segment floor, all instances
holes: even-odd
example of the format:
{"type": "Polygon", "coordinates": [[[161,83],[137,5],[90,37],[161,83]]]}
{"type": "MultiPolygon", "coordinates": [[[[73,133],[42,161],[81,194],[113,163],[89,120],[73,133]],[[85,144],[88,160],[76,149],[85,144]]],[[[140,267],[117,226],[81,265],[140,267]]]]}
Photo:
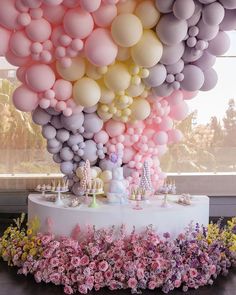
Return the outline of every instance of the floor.
{"type": "MultiPolygon", "coordinates": [[[[33,277],[26,277],[21,275],[17,275],[17,269],[8,267],[7,264],[1,261],[0,264],[0,295],[53,295],[51,294],[63,295],[63,289],[59,286],[55,286],[51,284],[47,284],[42,283],[38,284],[35,282],[33,277]]],[[[233,269],[227,277],[221,277],[216,280],[213,286],[203,287],[197,290],[192,290],[187,292],[188,295],[236,295],[236,269],[233,269]]],[[[101,291],[96,293],[96,295],[127,295],[132,294],[128,291],[110,291],[105,289],[101,291]]],[[[9,216],[4,218],[0,217],[0,233],[6,228],[10,220],[9,216]]],[[[149,295],[158,293],[163,295],[163,293],[155,291],[145,291],[142,295],[149,295]]],[[[168,293],[171,295],[180,295],[185,293],[178,290],[168,293]]],[[[95,294],[93,291],[92,294],[95,294]]]]}

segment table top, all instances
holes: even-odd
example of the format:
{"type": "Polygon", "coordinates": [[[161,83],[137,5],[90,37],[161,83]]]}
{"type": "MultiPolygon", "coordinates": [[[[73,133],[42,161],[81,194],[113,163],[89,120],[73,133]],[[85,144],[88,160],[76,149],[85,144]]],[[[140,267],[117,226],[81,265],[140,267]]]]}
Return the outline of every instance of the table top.
{"type": "MultiPolygon", "coordinates": [[[[38,194],[30,194],[28,197],[30,201],[39,205],[51,208],[52,209],[54,208],[63,210],[80,211],[94,211],[99,212],[116,211],[120,210],[121,211],[130,211],[130,210],[134,211],[133,208],[135,205],[136,201],[129,200],[129,203],[124,205],[108,203],[106,198],[102,197],[98,197],[97,200],[99,207],[97,208],[89,208],[87,204],[82,204],[77,207],[69,207],[68,205],[70,198],[73,198],[73,195],[69,194],[65,194],[64,202],[65,206],[59,207],[61,206],[56,206],[54,202],[47,201],[42,195],[38,194]]],[[[209,198],[203,195],[195,196],[191,196],[192,200],[191,201],[191,205],[186,206],[176,203],[180,195],[168,195],[168,203],[170,206],[166,208],[161,207],[163,200],[164,195],[157,195],[149,198],[149,202],[141,201],[140,206],[145,210],[136,210],[141,212],[145,211],[146,214],[148,210],[150,213],[158,210],[158,211],[162,212],[167,210],[170,211],[174,211],[182,209],[183,210],[189,210],[189,208],[197,207],[201,206],[205,204],[205,205],[209,206],[209,198]]]]}

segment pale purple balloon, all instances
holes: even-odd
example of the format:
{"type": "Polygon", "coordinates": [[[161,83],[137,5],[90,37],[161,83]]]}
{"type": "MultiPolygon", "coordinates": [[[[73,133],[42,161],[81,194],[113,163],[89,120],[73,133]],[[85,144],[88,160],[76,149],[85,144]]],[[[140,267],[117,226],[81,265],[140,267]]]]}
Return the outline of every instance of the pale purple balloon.
{"type": "Polygon", "coordinates": [[[176,0],[173,6],[173,12],[176,18],[186,20],[188,19],[193,16],[193,15],[195,11],[195,4],[193,0],[176,0]]]}
{"type": "Polygon", "coordinates": [[[195,47],[197,50],[201,50],[201,51],[205,50],[208,46],[208,42],[204,40],[198,40],[195,47]]]}
{"type": "Polygon", "coordinates": [[[73,167],[74,169],[73,164],[73,163],[69,161],[65,161],[61,163],[60,168],[61,172],[66,175],[72,174],[73,172],[73,167]]]}
{"type": "Polygon", "coordinates": [[[169,83],[173,83],[175,80],[175,78],[173,74],[168,74],[166,78],[166,82],[169,83]]]}
{"type": "Polygon", "coordinates": [[[184,74],[182,73],[178,73],[175,77],[176,81],[179,82],[183,81],[184,77],[184,74]]]}
{"type": "Polygon", "coordinates": [[[68,140],[70,136],[70,132],[67,130],[63,128],[64,129],[59,129],[57,132],[56,137],[59,141],[63,143],[67,141],[68,140]]]}
{"type": "Polygon", "coordinates": [[[236,8],[235,10],[231,10],[225,9],[225,15],[223,20],[220,24],[220,29],[223,31],[228,31],[236,29],[236,8]]]}
{"type": "Polygon", "coordinates": [[[96,113],[87,113],[89,114],[84,114],[84,120],[83,127],[85,128],[85,132],[92,133],[97,133],[101,130],[103,126],[103,122],[96,113]]]}
{"type": "Polygon", "coordinates": [[[169,74],[174,74],[174,75],[182,72],[182,71],[184,67],[184,62],[181,58],[177,63],[170,65],[168,65],[167,64],[166,69],[169,74]]]}
{"type": "Polygon", "coordinates": [[[77,145],[83,142],[83,138],[81,134],[71,134],[67,142],[68,145],[70,146],[77,145]]]}
{"type": "Polygon", "coordinates": [[[156,28],[156,31],[158,36],[163,43],[167,45],[172,45],[177,44],[184,40],[185,37],[187,33],[188,27],[187,23],[185,20],[181,20],[177,19],[174,15],[170,13],[162,16],[156,28]]]}
{"type": "Polygon", "coordinates": [[[186,44],[187,42],[188,47],[193,48],[197,43],[197,39],[194,37],[190,37],[188,38],[186,44]]]}
{"type": "Polygon", "coordinates": [[[92,139],[94,137],[94,133],[88,132],[84,132],[83,135],[84,138],[87,139],[92,139]]]}
{"type": "Polygon", "coordinates": [[[168,13],[172,11],[172,7],[173,7],[174,0],[156,0],[155,3],[158,10],[159,11],[163,13],[168,13]]]}
{"type": "Polygon", "coordinates": [[[110,159],[104,159],[99,162],[99,166],[102,170],[103,171],[107,170],[112,171],[113,168],[117,166],[117,164],[112,162],[110,159]]]}
{"type": "Polygon", "coordinates": [[[184,76],[184,80],[181,83],[181,87],[185,90],[190,91],[194,91],[198,90],[203,86],[204,80],[204,75],[202,70],[198,67],[194,65],[186,65],[183,71],[184,76]]]}
{"type": "Polygon", "coordinates": [[[194,37],[196,37],[198,35],[199,31],[198,27],[196,26],[191,26],[188,31],[189,36],[194,37]]]}
{"type": "Polygon", "coordinates": [[[157,87],[153,88],[154,93],[158,96],[165,97],[170,95],[173,91],[173,87],[169,84],[165,82],[166,83],[164,83],[161,85],[157,87]]]}
{"type": "Polygon", "coordinates": [[[214,88],[216,85],[218,81],[218,76],[216,72],[213,68],[211,68],[205,71],[204,72],[204,80],[205,80],[203,85],[200,90],[203,91],[208,91],[214,88]]]}
{"type": "Polygon", "coordinates": [[[54,109],[54,108],[49,107],[49,108],[45,110],[45,111],[51,115],[56,116],[60,114],[60,112],[58,112],[55,110],[54,109]]]}
{"type": "Polygon", "coordinates": [[[204,51],[198,50],[197,50],[194,48],[192,48],[186,47],[185,50],[183,57],[182,57],[184,61],[188,63],[193,62],[197,60],[202,56],[203,52],[204,51]]]}
{"type": "Polygon", "coordinates": [[[82,188],[81,187],[79,182],[77,182],[73,185],[72,189],[72,193],[77,196],[83,196],[84,194],[84,192],[82,188]]]}
{"type": "Polygon", "coordinates": [[[202,13],[202,18],[204,22],[205,23],[212,26],[219,25],[222,21],[224,17],[225,12],[224,8],[220,3],[216,2],[213,3],[204,7],[202,13]]]}
{"type": "Polygon", "coordinates": [[[39,107],[38,107],[33,111],[32,115],[32,119],[35,124],[41,125],[45,125],[49,123],[51,119],[51,115],[49,114],[44,110],[39,107]]]}
{"type": "Polygon", "coordinates": [[[48,124],[46,126],[45,124],[42,128],[42,133],[43,137],[47,139],[51,139],[55,138],[57,132],[55,128],[52,125],[48,124]]]}
{"type": "Polygon", "coordinates": [[[194,26],[198,23],[201,17],[202,9],[202,4],[197,1],[193,1],[195,2],[195,10],[193,16],[188,19],[187,22],[189,27],[194,26]]]}
{"type": "Polygon", "coordinates": [[[73,159],[74,155],[73,151],[68,147],[63,147],[60,152],[60,156],[63,161],[71,161],[73,159]]]}
{"type": "Polygon", "coordinates": [[[61,115],[61,121],[64,127],[69,130],[71,131],[75,131],[82,127],[82,126],[84,122],[84,116],[83,112],[75,114],[74,114],[69,117],[65,117],[64,115],[61,115]]]}
{"type": "Polygon", "coordinates": [[[198,66],[199,67],[204,71],[210,68],[215,64],[216,58],[215,56],[211,54],[207,51],[205,51],[201,57],[196,61],[195,60],[194,65],[198,66]]]}
{"type": "Polygon", "coordinates": [[[157,65],[151,68],[149,68],[149,75],[148,77],[144,79],[145,84],[151,87],[156,87],[160,85],[165,81],[167,73],[166,68],[165,66],[161,64],[157,64],[157,65]]]}
{"type": "Polygon", "coordinates": [[[217,34],[219,30],[219,25],[211,26],[203,22],[203,20],[200,20],[199,24],[198,22],[199,33],[197,37],[200,39],[208,41],[214,39],[217,34]]]}
{"type": "Polygon", "coordinates": [[[53,157],[53,161],[57,163],[61,163],[62,161],[59,154],[54,154],[53,157]]]}
{"type": "Polygon", "coordinates": [[[214,2],[217,0],[200,0],[198,1],[204,4],[209,4],[214,2]]]}
{"type": "Polygon", "coordinates": [[[84,108],[83,111],[85,113],[92,113],[96,112],[97,108],[97,105],[93,105],[95,106],[84,108]]]}
{"type": "Polygon", "coordinates": [[[52,154],[56,154],[59,153],[62,147],[62,145],[57,146],[59,147],[53,147],[55,148],[49,147],[47,147],[48,152],[52,154]]]}
{"type": "Polygon", "coordinates": [[[87,140],[86,142],[85,140],[84,156],[83,154],[82,159],[86,161],[87,160],[91,161],[89,162],[96,161],[98,157],[97,154],[97,148],[96,143],[92,140],[87,140]]]}
{"type": "Polygon", "coordinates": [[[221,2],[224,7],[224,8],[229,9],[236,9],[236,0],[219,0],[219,2],[221,2]]]}
{"type": "Polygon", "coordinates": [[[215,38],[209,42],[208,51],[212,54],[217,56],[225,54],[229,49],[230,47],[230,39],[226,32],[220,31],[219,32],[215,38]]]}
{"type": "Polygon", "coordinates": [[[181,58],[183,54],[185,49],[185,45],[184,42],[180,42],[180,43],[173,45],[169,46],[165,45],[163,47],[163,52],[162,56],[160,60],[160,62],[166,65],[171,65],[177,63],[181,58]]]}
{"type": "Polygon", "coordinates": [[[59,129],[63,128],[63,126],[61,122],[60,116],[53,116],[51,120],[51,124],[57,129],[59,129]]]}
{"type": "Polygon", "coordinates": [[[51,138],[53,139],[49,139],[47,142],[48,147],[53,148],[55,148],[61,146],[60,140],[59,142],[56,138],[51,138]]]}

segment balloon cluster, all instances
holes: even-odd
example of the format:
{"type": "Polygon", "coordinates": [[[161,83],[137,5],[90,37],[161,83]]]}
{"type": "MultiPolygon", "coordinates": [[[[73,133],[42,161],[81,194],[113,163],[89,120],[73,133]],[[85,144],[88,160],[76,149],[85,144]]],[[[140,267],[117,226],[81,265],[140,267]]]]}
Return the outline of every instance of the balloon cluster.
{"type": "Polygon", "coordinates": [[[111,170],[114,165],[123,165],[126,178],[132,183],[137,183],[143,163],[149,158],[152,176],[156,187],[160,184],[164,177],[159,166],[159,158],[166,152],[168,145],[180,141],[182,133],[174,128],[174,122],[185,118],[189,112],[185,101],[195,96],[199,90],[208,91],[217,84],[217,75],[213,68],[217,56],[225,53],[229,49],[230,41],[225,31],[236,29],[236,0],[66,0],[1,0],[0,21],[0,55],[5,56],[10,63],[18,67],[17,76],[22,83],[14,92],[13,101],[16,108],[22,111],[31,112],[35,123],[41,125],[43,136],[47,139],[48,151],[53,154],[54,161],[60,164],[61,171],[71,179],[71,185],[79,181],[77,170],[88,159],[92,165],[104,171],[111,170]]]}

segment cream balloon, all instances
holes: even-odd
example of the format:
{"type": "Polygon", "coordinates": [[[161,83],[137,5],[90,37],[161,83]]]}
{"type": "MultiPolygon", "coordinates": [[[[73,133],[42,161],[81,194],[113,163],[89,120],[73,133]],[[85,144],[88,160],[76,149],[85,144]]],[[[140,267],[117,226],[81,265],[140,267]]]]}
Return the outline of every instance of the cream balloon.
{"type": "Polygon", "coordinates": [[[85,107],[91,107],[97,104],[101,96],[101,91],[99,86],[97,82],[89,78],[85,77],[76,82],[73,87],[73,97],[76,103],[85,107]]]}
{"type": "Polygon", "coordinates": [[[159,40],[154,32],[150,30],[145,30],[141,39],[136,45],[131,48],[131,55],[136,64],[140,66],[148,68],[152,67],[157,64],[160,60],[162,56],[163,52],[163,46],[161,42],[159,40]]]}
{"type": "Polygon", "coordinates": [[[91,177],[92,179],[96,179],[98,175],[97,171],[93,168],[89,171],[91,171],[91,177]]]}
{"type": "Polygon", "coordinates": [[[83,167],[78,167],[76,170],[76,176],[81,180],[83,177],[83,167]]]}
{"type": "Polygon", "coordinates": [[[138,43],[142,36],[143,28],[142,29],[142,24],[138,17],[133,14],[129,13],[125,13],[117,16],[112,23],[111,30],[112,36],[114,40],[119,46],[124,47],[131,47],[138,43]]]}
{"type": "Polygon", "coordinates": [[[100,175],[100,179],[103,180],[104,183],[109,182],[112,178],[112,172],[108,170],[104,170],[100,175]]]}
{"type": "Polygon", "coordinates": [[[118,92],[123,91],[129,87],[131,80],[131,76],[126,66],[120,63],[117,63],[109,67],[108,71],[104,76],[104,81],[106,86],[110,89],[115,92],[118,92]]]}
{"type": "Polygon", "coordinates": [[[112,102],[114,100],[115,96],[115,95],[114,91],[113,91],[109,89],[102,83],[100,83],[101,95],[100,101],[99,102],[104,104],[108,104],[112,102]]]}
{"type": "Polygon", "coordinates": [[[160,17],[160,12],[156,9],[154,4],[153,1],[149,0],[139,3],[137,6],[134,13],[136,14],[141,21],[144,29],[150,29],[154,27],[157,23],[160,17]]]}
{"type": "Polygon", "coordinates": [[[136,0],[125,0],[127,1],[120,2],[117,4],[117,8],[118,14],[127,13],[133,13],[135,9],[137,2],[136,4],[136,0]]]}
{"type": "Polygon", "coordinates": [[[133,120],[145,120],[150,114],[151,109],[150,106],[149,102],[145,99],[139,98],[135,98],[137,99],[134,99],[133,103],[130,107],[132,114],[132,116],[131,114],[133,120]]]}
{"type": "Polygon", "coordinates": [[[94,80],[97,80],[101,78],[103,76],[97,71],[98,69],[99,68],[89,62],[87,62],[86,65],[86,75],[90,78],[94,80]]]}
{"type": "Polygon", "coordinates": [[[142,83],[141,83],[137,85],[134,84],[130,85],[128,89],[126,90],[126,94],[132,97],[137,97],[141,95],[144,91],[145,89],[145,85],[142,83]]]}
{"type": "Polygon", "coordinates": [[[111,119],[112,118],[112,114],[111,114],[107,112],[102,111],[100,108],[98,108],[97,113],[101,119],[105,122],[111,119]]]}
{"type": "Polygon", "coordinates": [[[130,48],[122,47],[118,47],[117,60],[120,61],[125,61],[129,59],[130,57],[130,48]]]}
{"type": "Polygon", "coordinates": [[[72,63],[70,67],[66,68],[62,67],[60,63],[58,61],[56,64],[57,71],[62,78],[68,81],[75,81],[80,79],[84,76],[86,68],[85,61],[82,57],[77,57],[72,59],[72,63]]]}

